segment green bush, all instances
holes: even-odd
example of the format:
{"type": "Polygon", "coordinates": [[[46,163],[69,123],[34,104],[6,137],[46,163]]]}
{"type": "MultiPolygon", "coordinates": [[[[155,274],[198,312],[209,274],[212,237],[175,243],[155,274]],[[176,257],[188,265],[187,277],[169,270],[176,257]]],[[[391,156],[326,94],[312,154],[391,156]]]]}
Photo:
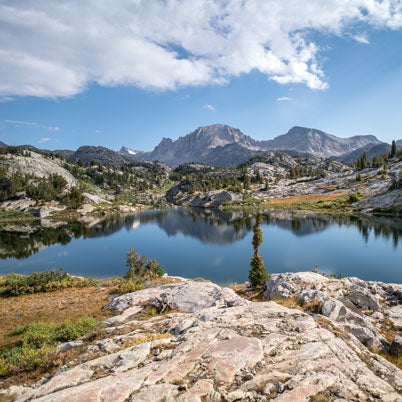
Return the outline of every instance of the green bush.
{"type": "Polygon", "coordinates": [[[80,189],[76,187],[72,187],[69,194],[66,196],[64,200],[67,205],[69,205],[69,207],[73,209],[77,209],[81,207],[83,205],[84,201],[84,197],[81,189],[80,189]]]}
{"type": "Polygon", "coordinates": [[[352,193],[354,194],[350,194],[348,199],[349,203],[354,203],[359,201],[359,197],[357,193],[352,193]]]}
{"type": "Polygon", "coordinates": [[[82,287],[95,286],[98,284],[97,280],[89,278],[84,279],[80,278],[72,277],[61,268],[60,271],[53,270],[31,273],[27,275],[12,273],[0,277],[0,295],[7,296],[16,296],[24,294],[30,294],[42,292],[48,292],[71,287],[82,287]]]}
{"type": "Polygon", "coordinates": [[[44,366],[54,360],[57,345],[61,343],[78,339],[97,328],[101,326],[101,322],[89,317],[83,317],[75,322],[67,321],[60,324],[47,323],[43,322],[33,322],[27,325],[17,328],[11,335],[19,335],[20,337],[18,344],[5,351],[0,354],[0,376],[6,376],[10,371],[17,372],[25,370],[32,370],[40,366],[44,366]]]}
{"type": "Polygon", "coordinates": [[[135,252],[131,247],[127,255],[126,264],[129,268],[129,270],[124,276],[124,278],[129,279],[140,281],[144,279],[148,279],[157,277],[161,277],[165,272],[162,266],[154,259],[152,260],[147,257],[141,256],[140,252],[135,252]]]}
{"type": "Polygon", "coordinates": [[[122,281],[119,286],[119,292],[122,293],[129,293],[144,289],[144,285],[140,282],[132,280],[124,280],[126,281],[122,281]]]}

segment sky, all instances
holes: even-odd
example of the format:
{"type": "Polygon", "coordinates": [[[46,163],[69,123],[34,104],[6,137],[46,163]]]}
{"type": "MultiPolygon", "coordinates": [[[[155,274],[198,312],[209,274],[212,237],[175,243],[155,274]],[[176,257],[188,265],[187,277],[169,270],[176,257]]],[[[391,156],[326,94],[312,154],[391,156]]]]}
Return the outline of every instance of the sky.
{"type": "Polygon", "coordinates": [[[202,126],[217,123],[229,124],[256,139],[269,139],[286,132],[294,125],[316,128],[341,137],[371,134],[386,142],[402,138],[402,0],[162,0],[26,0],[22,2],[0,0],[0,140],[10,145],[30,144],[45,149],[75,149],[83,145],[101,145],[117,150],[122,146],[149,151],[164,137],[176,139],[202,126]]]}

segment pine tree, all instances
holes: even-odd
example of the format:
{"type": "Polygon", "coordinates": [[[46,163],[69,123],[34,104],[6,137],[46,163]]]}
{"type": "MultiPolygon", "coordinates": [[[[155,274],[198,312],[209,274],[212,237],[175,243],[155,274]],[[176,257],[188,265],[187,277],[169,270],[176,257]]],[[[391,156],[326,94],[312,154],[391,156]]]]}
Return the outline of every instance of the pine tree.
{"type": "Polygon", "coordinates": [[[391,158],[395,156],[396,156],[397,152],[397,149],[395,140],[392,141],[390,156],[391,158]]]}
{"type": "Polygon", "coordinates": [[[252,243],[254,250],[254,254],[251,259],[250,264],[251,268],[249,272],[249,279],[250,283],[253,288],[261,288],[265,286],[265,283],[269,276],[264,265],[262,257],[259,254],[259,247],[263,241],[262,232],[260,228],[262,221],[262,217],[259,213],[256,218],[256,222],[253,228],[254,235],[253,236],[252,243]]]}

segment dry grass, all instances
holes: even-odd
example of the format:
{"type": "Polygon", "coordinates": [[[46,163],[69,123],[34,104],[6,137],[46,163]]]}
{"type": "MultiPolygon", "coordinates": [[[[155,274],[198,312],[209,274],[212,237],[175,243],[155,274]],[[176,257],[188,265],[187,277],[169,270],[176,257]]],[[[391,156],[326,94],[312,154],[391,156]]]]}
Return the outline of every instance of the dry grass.
{"type": "Polygon", "coordinates": [[[8,335],[18,327],[37,321],[60,323],[66,320],[75,320],[84,316],[102,320],[110,316],[111,313],[101,308],[108,303],[108,299],[117,287],[100,288],[96,287],[90,287],[86,288],[71,288],[49,293],[41,293],[4,298],[0,298],[0,351],[13,345],[20,339],[16,336],[12,337],[8,335]]]}
{"type": "Polygon", "coordinates": [[[295,295],[289,298],[277,298],[272,300],[275,302],[283,306],[284,307],[291,309],[297,309],[303,311],[302,305],[299,300],[297,295],[295,295]]]}
{"type": "Polygon", "coordinates": [[[248,300],[254,302],[256,302],[267,301],[263,299],[263,297],[264,289],[253,289],[249,287],[244,284],[231,284],[229,287],[236,293],[241,297],[248,300]]]}
{"type": "Polygon", "coordinates": [[[149,333],[142,336],[135,338],[135,339],[122,344],[120,348],[125,349],[135,346],[148,342],[149,342],[162,339],[169,339],[173,337],[170,333],[156,334],[149,333]]]}
{"type": "Polygon", "coordinates": [[[391,343],[394,337],[398,332],[399,329],[400,331],[400,328],[396,328],[394,324],[388,317],[385,313],[384,316],[383,320],[381,320],[381,326],[379,330],[379,332],[383,335],[389,343],[391,343]]]}
{"type": "Polygon", "coordinates": [[[394,356],[393,356],[386,352],[382,350],[379,350],[374,353],[376,353],[383,357],[390,362],[402,370],[402,355],[394,356]]]}
{"type": "Polygon", "coordinates": [[[335,199],[347,196],[349,195],[346,193],[333,193],[329,194],[309,194],[292,196],[288,197],[278,198],[273,198],[269,200],[271,206],[290,205],[300,203],[310,203],[322,201],[331,201],[335,199]]]}

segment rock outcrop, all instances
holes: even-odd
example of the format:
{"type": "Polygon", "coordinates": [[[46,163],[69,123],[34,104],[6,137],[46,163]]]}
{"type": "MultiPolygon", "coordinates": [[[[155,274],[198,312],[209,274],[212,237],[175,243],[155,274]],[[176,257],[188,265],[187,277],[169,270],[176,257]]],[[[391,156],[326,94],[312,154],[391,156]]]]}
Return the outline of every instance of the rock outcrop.
{"type": "MultiPolygon", "coordinates": [[[[43,380],[29,388],[11,388],[5,392],[16,391],[16,401],[38,400],[43,402],[58,401],[241,401],[377,400],[401,401],[402,372],[382,357],[371,352],[352,334],[340,332],[321,314],[308,314],[297,309],[289,309],[271,301],[253,303],[241,298],[231,290],[210,283],[185,281],[115,297],[107,307],[120,314],[106,321],[105,338],[88,344],[85,353],[62,368],[50,380],[43,380]],[[138,315],[148,306],[156,306],[164,314],[145,320],[138,315]]],[[[377,297],[370,292],[364,297],[358,293],[366,289],[374,289],[384,296],[391,296],[396,289],[394,285],[389,285],[392,291],[384,285],[376,285],[351,278],[336,283],[319,275],[289,274],[289,286],[278,276],[272,278],[266,295],[285,297],[294,294],[298,286],[306,292],[329,292],[328,301],[336,303],[343,283],[358,292],[349,299],[351,304],[373,308],[373,313],[378,314],[377,297]],[[310,279],[317,289],[307,287],[310,279]]]]}
{"type": "Polygon", "coordinates": [[[267,288],[264,294],[265,299],[279,299],[297,297],[301,306],[314,300],[320,303],[320,313],[335,323],[342,330],[353,335],[363,344],[373,349],[385,348],[389,350],[389,344],[381,333],[384,324],[389,322],[393,328],[402,330],[401,322],[402,316],[402,285],[394,284],[387,284],[380,282],[368,282],[352,277],[341,279],[329,278],[317,273],[309,272],[295,273],[273,274],[267,282],[267,288]]]}

